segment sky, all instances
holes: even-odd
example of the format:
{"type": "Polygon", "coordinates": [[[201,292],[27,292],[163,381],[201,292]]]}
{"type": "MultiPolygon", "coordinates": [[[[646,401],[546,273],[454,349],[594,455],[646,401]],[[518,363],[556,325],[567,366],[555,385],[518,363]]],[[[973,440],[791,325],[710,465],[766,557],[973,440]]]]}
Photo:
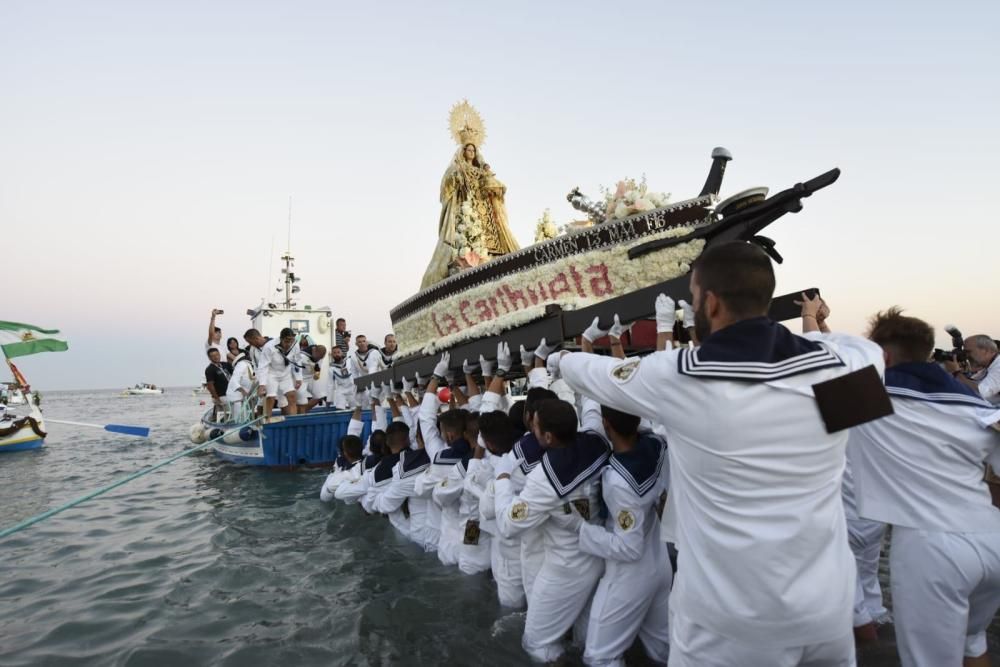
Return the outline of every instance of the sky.
{"type": "Polygon", "coordinates": [[[1000,15],[998,2],[541,3],[399,2],[65,2],[2,0],[0,4],[0,208],[5,286],[0,318],[62,329],[70,351],[22,358],[18,365],[37,389],[118,388],[141,381],[191,387],[202,381],[204,332],[213,306],[226,309],[219,322],[226,336],[247,328],[246,312],[277,286],[277,258],[285,248],[291,196],[291,244],[306,304],[332,307],[355,332],[379,339],[390,330],[389,310],[416,291],[436,241],[439,181],[455,150],[447,125],[449,108],[465,97],[478,108],[488,128],[483,152],[507,190],[507,207],[513,233],[525,246],[546,207],[560,224],[580,217],[564,199],[574,185],[596,197],[601,186],[644,174],[650,186],[682,200],[698,194],[716,145],[733,151],[721,196],[763,184],[777,191],[839,166],[842,178],[766,231],[787,260],[777,268],[779,293],[818,285],[831,305],[833,329],[861,334],[871,313],[895,304],[939,328],[939,345],[946,346],[945,323],[998,337],[996,219],[1000,43],[993,34],[1000,15]]]}

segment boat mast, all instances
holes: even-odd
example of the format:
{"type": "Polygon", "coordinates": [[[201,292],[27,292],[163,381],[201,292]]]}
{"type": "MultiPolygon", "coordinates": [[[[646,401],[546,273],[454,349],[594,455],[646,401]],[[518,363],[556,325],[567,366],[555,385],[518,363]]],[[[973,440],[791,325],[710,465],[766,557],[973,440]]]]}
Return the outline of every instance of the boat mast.
{"type": "Polygon", "coordinates": [[[293,270],[294,264],[294,259],[291,255],[290,249],[291,233],[291,196],[289,196],[287,243],[286,250],[281,259],[284,263],[284,267],[282,271],[284,274],[284,299],[283,308],[290,311],[295,305],[293,298],[293,294],[299,291],[298,287],[294,284],[299,280],[294,274],[293,270]]]}

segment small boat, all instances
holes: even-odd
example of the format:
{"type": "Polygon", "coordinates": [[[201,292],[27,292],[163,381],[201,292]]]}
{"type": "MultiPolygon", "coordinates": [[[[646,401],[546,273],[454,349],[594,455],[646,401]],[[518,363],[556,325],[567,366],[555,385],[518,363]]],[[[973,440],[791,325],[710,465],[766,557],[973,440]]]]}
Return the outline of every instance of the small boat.
{"type": "Polygon", "coordinates": [[[5,409],[0,409],[0,452],[8,452],[21,451],[40,448],[44,443],[44,439],[47,435],[44,428],[44,423],[40,409],[36,406],[32,406],[31,412],[28,416],[19,417],[7,414],[5,409]]]}
{"type": "Polygon", "coordinates": [[[145,395],[156,395],[163,394],[164,390],[152,384],[144,383],[139,383],[133,387],[127,388],[121,392],[120,396],[145,395]]]}
{"type": "Polygon", "coordinates": [[[10,406],[25,405],[27,400],[20,386],[16,383],[3,383],[0,387],[0,402],[10,406]]]}
{"type": "Polygon", "coordinates": [[[192,396],[207,395],[209,393],[205,384],[204,383],[199,386],[192,389],[192,396]]]}

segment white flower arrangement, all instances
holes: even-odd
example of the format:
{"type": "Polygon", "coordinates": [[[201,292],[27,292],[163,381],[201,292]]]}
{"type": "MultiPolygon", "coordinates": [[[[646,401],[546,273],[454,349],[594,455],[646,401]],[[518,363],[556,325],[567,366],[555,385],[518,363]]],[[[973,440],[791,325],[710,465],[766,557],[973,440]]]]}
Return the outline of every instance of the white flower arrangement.
{"type": "Polygon", "coordinates": [[[666,193],[649,190],[644,175],[638,183],[632,178],[627,178],[618,182],[614,191],[602,188],[605,197],[606,209],[609,219],[620,219],[643,212],[665,207],[670,203],[670,193],[666,193]]]}
{"type": "Polygon", "coordinates": [[[470,200],[466,200],[462,204],[459,217],[456,226],[456,248],[453,261],[453,267],[456,271],[476,266],[482,263],[488,259],[489,252],[485,245],[485,238],[482,223],[470,200]]]}
{"type": "Polygon", "coordinates": [[[541,218],[537,221],[535,233],[534,242],[538,243],[555,238],[559,235],[560,231],[552,219],[551,214],[549,209],[545,209],[541,218]]]}
{"type": "Polygon", "coordinates": [[[690,271],[690,265],[704,249],[704,239],[697,239],[655,251],[634,260],[628,258],[628,250],[633,246],[657,239],[683,236],[692,232],[694,228],[687,226],[671,229],[624,244],[571,256],[481,284],[433,303],[394,324],[402,356],[419,350],[427,354],[450,347],[462,341],[494,335],[541,317],[549,304],[557,304],[568,310],[587,306],[686,274],[690,271]],[[532,301],[523,300],[524,307],[512,308],[500,303],[499,295],[507,286],[526,294],[539,285],[552,287],[560,276],[572,275],[574,279],[581,278],[574,289],[560,290],[560,294],[532,294],[532,301]],[[593,282],[586,283],[599,272],[587,273],[588,267],[600,266],[600,290],[593,289],[593,282]]]}

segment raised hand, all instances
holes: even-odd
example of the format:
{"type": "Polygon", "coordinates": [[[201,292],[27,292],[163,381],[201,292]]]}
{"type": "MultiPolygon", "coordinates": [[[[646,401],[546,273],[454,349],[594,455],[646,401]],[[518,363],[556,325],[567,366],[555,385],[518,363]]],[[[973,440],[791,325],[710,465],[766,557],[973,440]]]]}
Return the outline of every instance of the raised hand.
{"type": "Polygon", "coordinates": [[[684,300],[679,300],[678,303],[683,312],[682,321],[682,326],[686,329],[691,328],[695,326],[695,317],[694,308],[684,300]]]}
{"type": "Polygon", "coordinates": [[[582,333],[582,337],[592,343],[598,339],[607,335],[608,331],[600,328],[599,323],[599,317],[595,317],[593,321],[587,329],[582,333]]]}
{"type": "Polygon", "coordinates": [[[558,346],[557,344],[553,345],[548,345],[543,337],[534,351],[534,356],[544,361],[558,346]]]}
{"type": "Polygon", "coordinates": [[[608,333],[609,336],[613,338],[620,339],[622,334],[631,329],[632,324],[624,325],[620,322],[619,316],[616,312],[613,319],[613,323],[608,333]]]}
{"type": "Polygon", "coordinates": [[[657,333],[671,333],[676,319],[676,306],[674,300],[661,292],[657,297],[655,301],[655,309],[656,329],[657,333]]]}
{"type": "Polygon", "coordinates": [[[483,375],[486,377],[492,377],[494,373],[494,362],[489,361],[482,355],[480,355],[479,360],[479,366],[481,367],[483,375]]]}
{"type": "Polygon", "coordinates": [[[435,367],[433,372],[434,376],[442,380],[446,378],[450,362],[450,352],[444,352],[435,367]]]}
{"type": "Polygon", "coordinates": [[[513,363],[512,355],[506,342],[501,341],[498,345],[497,354],[497,374],[500,375],[501,371],[505,376],[510,370],[513,363]]]}
{"type": "Polygon", "coordinates": [[[534,355],[533,351],[529,351],[525,349],[524,345],[522,344],[519,349],[520,352],[521,362],[524,367],[529,370],[533,367],[534,363],[534,355]]]}

